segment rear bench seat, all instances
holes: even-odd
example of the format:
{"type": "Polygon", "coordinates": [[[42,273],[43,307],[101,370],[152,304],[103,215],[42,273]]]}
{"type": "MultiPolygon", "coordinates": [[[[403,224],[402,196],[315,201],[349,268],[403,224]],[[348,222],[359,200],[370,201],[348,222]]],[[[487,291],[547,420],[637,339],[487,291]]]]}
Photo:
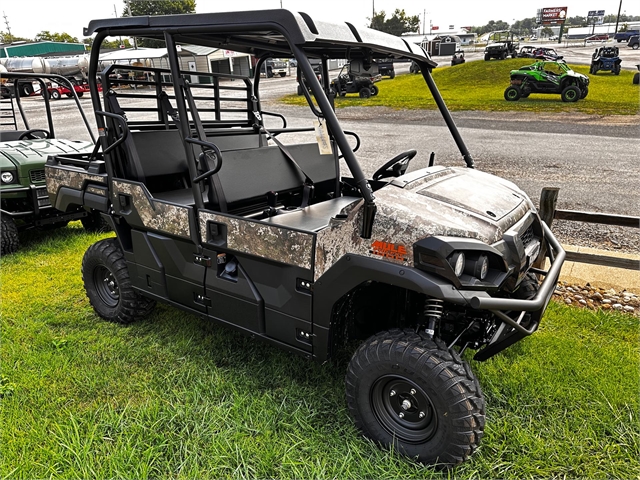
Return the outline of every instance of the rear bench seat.
{"type": "MultiPolygon", "coordinates": [[[[264,135],[254,134],[239,134],[222,136],[208,136],[207,139],[218,146],[222,152],[223,162],[218,174],[230,212],[239,207],[254,203],[257,205],[265,202],[267,191],[286,192],[300,189],[304,181],[304,176],[281,151],[277,146],[260,146],[267,144],[264,135]]],[[[190,185],[188,168],[179,132],[174,130],[132,132],[131,135],[138,154],[140,166],[148,189],[155,199],[183,205],[194,205],[193,193],[190,185]]],[[[333,155],[320,155],[317,143],[287,145],[287,149],[300,166],[314,182],[316,186],[321,184],[333,186],[336,178],[336,169],[333,155]]],[[[206,204],[207,196],[205,191],[204,198],[206,204]]]]}

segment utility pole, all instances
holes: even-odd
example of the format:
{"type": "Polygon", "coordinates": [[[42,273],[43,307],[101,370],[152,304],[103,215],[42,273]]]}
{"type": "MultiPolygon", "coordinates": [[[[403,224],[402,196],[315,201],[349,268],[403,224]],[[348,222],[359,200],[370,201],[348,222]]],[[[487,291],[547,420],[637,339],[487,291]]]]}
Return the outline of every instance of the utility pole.
{"type": "Polygon", "coordinates": [[[620,16],[622,1],[623,0],[620,0],[616,23],[614,35],[617,33],[618,33],[618,27],[620,16]]]}
{"type": "MultiPolygon", "coordinates": [[[[125,0],[125,1],[127,8],[128,13],[130,17],[132,16],[131,11],[130,4],[130,0],[125,0]]],[[[137,41],[135,35],[133,38],[134,45],[134,49],[137,49],[137,41]]]]}
{"type": "Polygon", "coordinates": [[[12,37],[8,20],[6,15],[4,11],[3,10],[3,15],[8,34],[9,40],[8,44],[9,43],[12,43],[13,38],[12,37]]]}

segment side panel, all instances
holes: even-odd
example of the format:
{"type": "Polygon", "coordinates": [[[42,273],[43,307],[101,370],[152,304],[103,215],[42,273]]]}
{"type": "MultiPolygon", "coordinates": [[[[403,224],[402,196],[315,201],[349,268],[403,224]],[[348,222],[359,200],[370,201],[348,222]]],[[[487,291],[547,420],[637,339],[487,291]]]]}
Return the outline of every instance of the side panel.
{"type": "Polygon", "coordinates": [[[313,234],[209,212],[200,212],[201,235],[205,243],[205,255],[212,259],[212,265],[208,268],[205,282],[206,294],[211,300],[210,315],[233,324],[249,329],[302,351],[312,352],[311,334],[312,282],[313,248],[315,239],[313,234]]]}
{"type": "Polygon", "coordinates": [[[206,313],[206,306],[203,302],[205,267],[194,263],[198,248],[189,241],[175,239],[152,233],[147,233],[134,230],[131,234],[131,250],[125,250],[125,255],[130,272],[131,279],[135,287],[149,294],[183,305],[189,309],[206,313]]]}

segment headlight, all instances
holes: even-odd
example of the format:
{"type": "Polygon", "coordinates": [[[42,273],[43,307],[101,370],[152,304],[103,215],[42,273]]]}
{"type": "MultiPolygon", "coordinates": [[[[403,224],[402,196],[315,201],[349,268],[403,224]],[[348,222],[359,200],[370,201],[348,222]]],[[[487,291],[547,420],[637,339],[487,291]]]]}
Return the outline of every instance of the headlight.
{"type": "Polygon", "coordinates": [[[11,172],[2,172],[0,175],[0,179],[2,183],[7,184],[12,183],[14,180],[14,174],[11,172]]]}
{"type": "Polygon", "coordinates": [[[481,254],[476,258],[472,258],[467,261],[464,271],[466,274],[481,280],[485,280],[489,269],[489,261],[487,255],[481,254]]]}
{"type": "Polygon", "coordinates": [[[465,256],[463,252],[456,252],[449,258],[449,262],[453,269],[456,276],[460,277],[465,270],[465,256]]]}
{"type": "Polygon", "coordinates": [[[511,269],[506,262],[500,251],[476,239],[452,237],[434,237],[424,238],[414,244],[414,265],[421,270],[435,274],[447,279],[455,286],[476,289],[498,288],[511,273],[511,269]]]}

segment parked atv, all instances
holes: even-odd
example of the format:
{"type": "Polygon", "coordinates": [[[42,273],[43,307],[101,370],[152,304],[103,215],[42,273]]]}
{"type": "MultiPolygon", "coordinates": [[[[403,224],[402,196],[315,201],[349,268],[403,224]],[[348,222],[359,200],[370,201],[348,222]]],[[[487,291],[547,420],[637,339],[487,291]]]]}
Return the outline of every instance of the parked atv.
{"type": "Polygon", "coordinates": [[[488,61],[493,58],[503,60],[510,56],[513,58],[517,58],[519,45],[518,37],[512,31],[496,31],[489,34],[484,53],[484,60],[488,61]]]}
{"type": "MultiPolygon", "coordinates": [[[[54,118],[47,94],[42,102],[29,102],[29,108],[24,108],[21,95],[0,100],[2,123],[0,129],[0,255],[13,254],[19,247],[19,231],[38,227],[44,229],[65,226],[69,221],[81,219],[86,228],[97,229],[100,216],[80,206],[57,209],[53,208],[47,194],[45,182],[45,162],[48,155],[71,154],[88,154],[94,149],[95,139],[77,97],[69,80],[57,75],[33,74],[3,72],[2,77],[11,81],[17,91],[23,91],[27,84],[32,91],[35,84],[41,92],[47,92],[47,82],[55,82],[59,85],[66,85],[73,97],[87,132],[84,140],[67,140],[56,137],[54,118]],[[32,121],[42,118],[47,122],[46,128],[33,128],[32,121]],[[34,109],[34,105],[44,108],[34,109]]],[[[68,115],[65,121],[69,121],[68,115]]]]}
{"type": "MultiPolygon", "coordinates": [[[[48,157],[47,188],[53,205],[93,205],[111,224],[117,236],[93,243],[82,260],[82,275],[87,296],[97,316],[125,325],[149,315],[160,301],[319,363],[350,353],[345,385],[346,403],[357,427],[374,442],[423,462],[446,468],[462,463],[476,451],[485,429],[485,400],[479,382],[461,353],[473,348],[476,360],[486,360],[536,331],[555,287],[566,254],[525,193],[512,183],[475,169],[473,160],[430,74],[436,65],[424,51],[392,35],[355,26],[314,21],[311,16],[280,10],[153,16],[134,23],[129,17],[93,20],[83,34],[94,37],[89,78],[102,149],[89,156],[59,155],[48,157]],[[308,58],[345,59],[366,67],[378,58],[415,60],[460,152],[462,167],[439,166],[421,156],[421,168],[408,172],[411,160],[419,154],[411,147],[380,165],[370,178],[366,178],[355,151],[360,143],[357,133],[344,131],[325,87],[318,79],[308,58]],[[260,99],[260,74],[230,83],[231,74],[183,71],[177,46],[186,40],[193,45],[216,45],[257,56],[256,73],[271,53],[295,57],[314,98],[306,95],[308,121],[293,127],[268,125],[260,99]],[[110,89],[110,75],[130,66],[113,65],[98,73],[100,46],[107,38],[121,35],[165,41],[169,68],[143,67],[154,80],[153,88],[135,92],[110,89]],[[94,82],[99,73],[105,85],[101,97],[94,82]]],[[[384,149],[389,142],[381,133],[367,151],[384,149]]],[[[322,78],[329,74],[323,61],[322,78]]]]}
{"type": "Polygon", "coordinates": [[[381,76],[378,72],[376,63],[366,66],[363,61],[358,60],[345,64],[342,68],[338,76],[331,81],[331,89],[334,90],[335,94],[342,97],[350,93],[358,93],[360,98],[367,98],[377,95],[379,91],[378,87],[373,83],[380,80],[381,76]]]}
{"type": "Polygon", "coordinates": [[[619,56],[619,50],[617,46],[613,47],[601,47],[595,50],[592,56],[592,59],[590,67],[590,73],[595,75],[599,70],[610,71],[615,75],[619,75],[621,68],[621,60],[619,56]]]}
{"type": "Polygon", "coordinates": [[[532,93],[560,94],[563,102],[574,102],[580,99],[584,99],[588,94],[589,78],[585,75],[575,72],[563,61],[540,61],[528,66],[524,66],[517,70],[511,70],[510,75],[511,83],[504,93],[504,98],[508,101],[516,101],[522,98],[526,98],[532,93]]]}
{"type": "Polygon", "coordinates": [[[465,63],[466,59],[465,61],[464,51],[460,50],[457,50],[452,57],[451,62],[451,66],[453,66],[465,63]]]}

